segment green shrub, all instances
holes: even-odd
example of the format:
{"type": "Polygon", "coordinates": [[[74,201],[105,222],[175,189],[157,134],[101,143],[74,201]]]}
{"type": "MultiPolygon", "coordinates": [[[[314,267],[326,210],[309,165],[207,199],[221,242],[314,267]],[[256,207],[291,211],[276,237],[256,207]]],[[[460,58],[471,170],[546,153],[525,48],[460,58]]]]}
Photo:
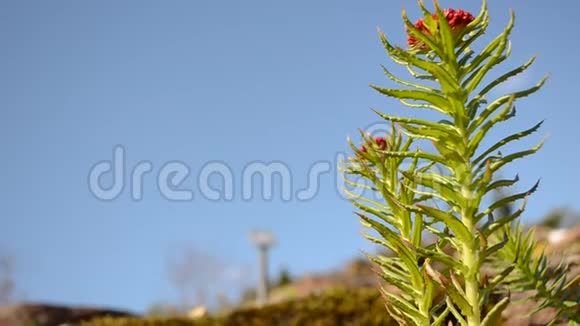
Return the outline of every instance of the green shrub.
{"type": "Polygon", "coordinates": [[[197,326],[230,325],[268,326],[273,325],[313,325],[317,326],[352,325],[397,325],[385,312],[384,304],[378,291],[374,289],[354,289],[352,290],[335,290],[319,295],[314,295],[304,299],[295,300],[271,305],[261,308],[242,309],[221,317],[211,317],[198,320],[149,318],[145,319],[113,318],[98,319],[82,324],[88,326],[169,326],[192,325],[197,326]]]}

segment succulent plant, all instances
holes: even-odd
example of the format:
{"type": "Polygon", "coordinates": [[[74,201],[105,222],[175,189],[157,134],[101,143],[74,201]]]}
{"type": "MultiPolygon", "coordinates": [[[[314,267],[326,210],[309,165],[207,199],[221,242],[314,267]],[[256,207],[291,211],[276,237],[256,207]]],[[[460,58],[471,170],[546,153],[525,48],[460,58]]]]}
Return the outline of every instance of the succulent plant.
{"type": "Polygon", "coordinates": [[[374,231],[363,235],[369,240],[392,251],[394,255],[367,255],[376,264],[378,274],[397,291],[382,289],[388,310],[400,325],[445,325],[451,317],[461,325],[476,326],[496,326],[515,291],[535,290],[533,297],[542,300],[539,309],[550,306],[558,309],[557,320],[570,320],[570,324],[579,322],[577,279],[568,280],[565,266],[549,272],[546,256],[533,254],[536,244],[531,236],[523,231],[518,221],[524,211],[527,198],[537,189],[539,181],[526,191],[489,201],[490,194],[518,183],[519,178],[505,179],[499,176],[505,166],[537,152],[542,146],[543,140],[533,147],[510,153],[504,153],[507,147],[537,132],[543,122],[505,137],[495,137],[496,126],[516,118],[515,102],[540,90],[548,77],[540,80],[535,86],[492,99],[487,98],[498,86],[526,70],[534,61],[534,57],[519,67],[490,79],[491,71],[509,58],[511,51],[510,34],[514,26],[514,12],[506,28],[479,52],[472,50],[475,43],[485,34],[489,24],[489,14],[485,0],[477,17],[463,10],[443,9],[435,0],[433,13],[419,0],[423,17],[415,23],[411,22],[404,10],[402,16],[408,36],[407,47],[394,46],[380,30],[380,39],[392,61],[407,68],[411,81],[400,78],[383,66],[385,74],[398,88],[371,87],[384,95],[397,99],[404,105],[414,110],[434,111],[440,118],[433,120],[389,115],[376,111],[379,116],[392,126],[389,135],[369,135],[362,132],[362,148],[348,140],[355,155],[345,163],[347,192],[363,224],[374,231]],[[506,216],[499,216],[498,209],[517,202],[522,203],[520,208],[506,216]],[[438,286],[446,295],[439,299],[434,294],[438,286]],[[426,236],[436,239],[432,244],[425,244],[426,236]],[[490,279],[484,270],[495,271],[490,279]],[[364,191],[364,195],[359,194],[353,187],[364,191]]]}

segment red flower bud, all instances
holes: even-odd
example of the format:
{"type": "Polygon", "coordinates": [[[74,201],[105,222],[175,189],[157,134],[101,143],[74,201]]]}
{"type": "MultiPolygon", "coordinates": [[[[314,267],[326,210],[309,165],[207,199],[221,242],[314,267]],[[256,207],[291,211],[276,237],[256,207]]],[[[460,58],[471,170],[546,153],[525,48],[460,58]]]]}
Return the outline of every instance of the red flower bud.
{"type": "MultiPolygon", "coordinates": [[[[470,13],[466,11],[462,10],[448,9],[444,9],[443,13],[449,24],[452,30],[456,35],[463,31],[465,27],[476,18],[470,13]]],[[[417,39],[408,32],[407,44],[411,47],[416,49],[425,50],[428,48],[424,43],[417,39]]],[[[423,19],[420,19],[413,25],[424,34],[430,34],[430,32],[426,26],[423,19]]],[[[433,19],[438,20],[438,15],[435,13],[432,15],[433,19]]]]}
{"type": "MultiPolygon", "coordinates": [[[[380,150],[385,150],[387,147],[387,142],[385,138],[383,137],[378,137],[375,137],[374,141],[380,150]]],[[[367,151],[367,149],[365,145],[362,145],[360,149],[360,150],[362,153],[366,153],[367,151]]]]}
{"type": "MultiPolygon", "coordinates": [[[[460,30],[464,28],[476,18],[472,14],[468,12],[463,10],[445,9],[443,12],[452,30],[460,30]]],[[[437,19],[437,15],[435,13],[434,18],[437,19]]]]}
{"type": "Polygon", "coordinates": [[[376,137],[375,139],[375,143],[378,145],[379,149],[384,150],[385,150],[387,146],[387,142],[386,142],[385,138],[381,137],[376,137]]]}
{"type": "MultiPolygon", "coordinates": [[[[424,44],[419,40],[414,37],[410,34],[408,34],[407,42],[409,46],[414,47],[424,47],[424,44]]],[[[424,23],[424,19],[419,19],[414,25],[415,27],[423,33],[429,33],[429,32],[427,28],[424,23]]]]}

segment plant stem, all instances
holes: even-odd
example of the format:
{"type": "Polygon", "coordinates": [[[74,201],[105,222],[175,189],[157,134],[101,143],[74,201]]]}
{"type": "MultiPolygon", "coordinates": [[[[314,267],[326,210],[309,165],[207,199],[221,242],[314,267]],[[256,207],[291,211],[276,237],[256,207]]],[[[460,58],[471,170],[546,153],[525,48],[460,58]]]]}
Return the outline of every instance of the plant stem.
{"type": "Polygon", "coordinates": [[[467,320],[468,326],[481,326],[480,298],[479,269],[478,263],[479,255],[479,247],[475,236],[477,231],[474,222],[474,211],[472,206],[473,200],[473,194],[469,186],[472,182],[471,171],[471,166],[466,166],[467,175],[462,192],[466,200],[466,206],[462,210],[462,221],[465,226],[473,236],[470,242],[463,244],[462,258],[467,271],[465,278],[465,290],[466,298],[472,310],[470,315],[468,313],[467,320]]]}
{"type": "Polygon", "coordinates": [[[472,236],[469,242],[463,244],[462,259],[466,268],[466,275],[464,275],[465,287],[465,293],[467,301],[471,307],[471,313],[466,315],[468,326],[481,326],[480,298],[479,269],[479,246],[476,235],[477,231],[474,220],[477,208],[474,200],[472,167],[470,163],[470,158],[468,150],[469,136],[463,123],[456,121],[456,124],[462,132],[463,140],[464,144],[462,154],[465,162],[456,173],[463,185],[461,191],[465,200],[461,212],[461,218],[462,222],[472,236]]]}
{"type": "Polygon", "coordinates": [[[480,298],[479,279],[479,273],[477,265],[478,254],[477,249],[471,243],[464,246],[463,259],[468,271],[465,280],[465,285],[466,299],[472,308],[472,312],[471,316],[467,316],[467,321],[469,326],[479,326],[481,322],[481,314],[479,304],[480,298]]]}

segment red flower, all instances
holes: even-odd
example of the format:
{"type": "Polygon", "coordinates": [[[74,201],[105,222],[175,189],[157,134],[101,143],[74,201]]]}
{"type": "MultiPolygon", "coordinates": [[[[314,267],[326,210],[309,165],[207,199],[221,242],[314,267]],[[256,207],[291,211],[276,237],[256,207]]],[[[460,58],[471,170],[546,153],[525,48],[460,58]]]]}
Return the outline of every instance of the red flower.
{"type": "Polygon", "coordinates": [[[386,142],[385,138],[381,137],[376,137],[375,140],[375,142],[381,150],[385,150],[387,146],[387,142],[386,142]]]}
{"type": "MultiPolygon", "coordinates": [[[[463,31],[465,27],[476,18],[470,13],[461,9],[457,10],[453,9],[444,9],[443,13],[449,24],[452,30],[456,35],[463,31]]],[[[407,42],[410,47],[423,50],[428,49],[424,43],[417,39],[409,33],[408,34],[407,42]]],[[[423,19],[419,19],[414,25],[417,29],[426,34],[430,34],[430,32],[426,26],[423,19]]],[[[438,20],[438,16],[435,12],[432,16],[434,20],[438,20]]]]}
{"type": "MultiPolygon", "coordinates": [[[[414,47],[424,47],[424,44],[409,33],[408,35],[407,42],[409,46],[414,47]]],[[[424,23],[424,19],[419,19],[414,25],[415,27],[423,33],[427,33],[428,34],[429,32],[427,28],[424,23]]]]}
{"type": "MultiPolygon", "coordinates": [[[[374,142],[375,140],[375,143],[378,147],[381,150],[385,150],[387,147],[387,142],[385,138],[381,137],[375,137],[374,142]]],[[[363,145],[362,144],[360,151],[364,153],[368,152],[367,151],[367,148],[363,145]]]]}
{"type": "MultiPolygon", "coordinates": [[[[465,28],[468,24],[472,22],[475,18],[472,14],[468,12],[463,10],[445,9],[443,12],[452,30],[461,30],[465,28]]],[[[437,19],[437,15],[434,15],[434,18],[437,19]]]]}

